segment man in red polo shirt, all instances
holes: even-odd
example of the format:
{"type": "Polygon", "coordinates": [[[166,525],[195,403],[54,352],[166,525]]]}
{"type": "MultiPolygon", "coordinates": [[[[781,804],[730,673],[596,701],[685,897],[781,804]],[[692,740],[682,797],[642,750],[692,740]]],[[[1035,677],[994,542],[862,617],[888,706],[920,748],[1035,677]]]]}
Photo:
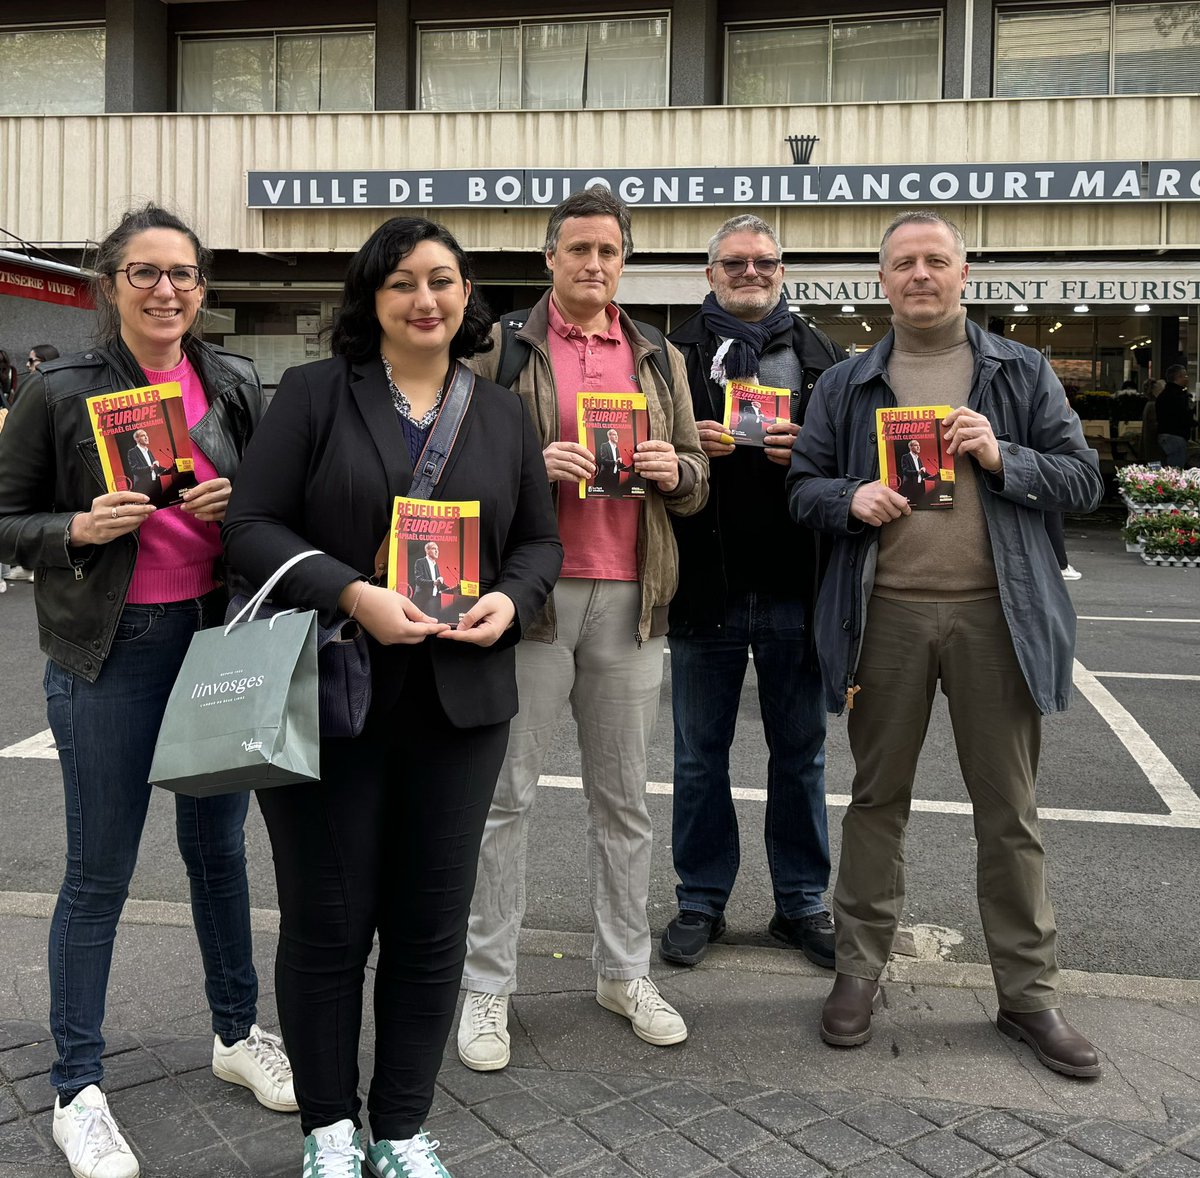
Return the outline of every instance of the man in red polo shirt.
{"type": "MultiPolygon", "coordinates": [[[[528,818],[546,750],[564,702],[569,699],[577,725],[587,812],[587,864],[595,933],[593,956],[599,1004],[629,1019],[639,1038],[664,1047],[686,1039],[686,1025],[649,979],[651,941],[646,909],[651,857],[651,825],[645,802],[647,748],[658,714],[668,605],[675,589],[678,562],[669,517],[698,511],[706,499],[708,465],[699,443],[683,359],[664,339],[661,348],[612,302],[632,242],[628,209],[599,185],[566,199],[550,215],[544,253],[553,284],[515,335],[529,357],[513,386],[529,407],[554,491],[565,555],[561,576],[544,614],[525,630],[516,652],[520,712],[512,722],[508,751],[487,823],[471,912],[463,987],[467,992],[458,1034],[459,1056],[467,1066],[485,1072],[508,1064],[507,998],[516,987],[517,938],[525,908],[525,865],[528,818]],[[645,499],[579,499],[577,481],[596,475],[595,457],[577,438],[576,407],[579,392],[632,392],[646,395],[651,436],[633,452],[633,470],[647,481],[645,499]]],[[[495,377],[502,347],[470,361],[480,376],[495,377]]]]}

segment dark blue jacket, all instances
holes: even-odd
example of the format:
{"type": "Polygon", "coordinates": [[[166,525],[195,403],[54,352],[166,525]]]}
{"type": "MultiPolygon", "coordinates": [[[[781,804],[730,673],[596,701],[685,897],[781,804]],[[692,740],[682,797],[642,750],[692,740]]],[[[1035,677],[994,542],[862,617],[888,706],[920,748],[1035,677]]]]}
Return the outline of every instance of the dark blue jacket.
{"type": "MultiPolygon", "coordinates": [[[[1044,525],[1044,512],[1090,512],[1104,494],[1096,452],[1087,447],[1080,423],[1046,359],[1033,349],[986,332],[968,320],[965,328],[976,358],[968,406],[989,418],[1005,463],[998,476],[979,470],[980,493],[998,579],[1000,597],[1021,668],[1035,703],[1043,714],[1065,710],[1070,699],[1076,618],[1044,525]]],[[[850,502],[859,485],[879,478],[874,409],[897,404],[885,372],[895,336],[890,332],[873,349],[828,370],[818,379],[803,429],[795,445],[787,481],[790,510],[796,521],[837,537],[816,610],[816,639],[830,712],[842,712],[857,669],[867,605],[873,588],[878,530],[849,515],[850,502]]]]}

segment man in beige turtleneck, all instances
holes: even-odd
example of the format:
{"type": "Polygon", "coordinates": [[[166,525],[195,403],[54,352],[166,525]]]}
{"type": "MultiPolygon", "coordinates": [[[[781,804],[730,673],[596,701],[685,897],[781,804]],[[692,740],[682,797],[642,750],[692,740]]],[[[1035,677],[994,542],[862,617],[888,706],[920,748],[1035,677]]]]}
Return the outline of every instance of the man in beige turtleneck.
{"type": "Polygon", "coordinates": [[[967,323],[961,300],[968,272],[962,234],[938,212],[908,212],[897,217],[882,238],[879,279],[893,311],[893,330],[875,348],[822,374],[793,454],[787,489],[793,518],[836,537],[816,619],[816,636],[830,710],[849,708],[848,735],[856,771],[846,817],[834,903],[837,978],[822,1013],[821,1035],[829,1045],[847,1047],[865,1043],[905,894],[903,843],[916,767],[938,682],[948,701],[960,766],[973,805],[979,906],[999,999],[998,1030],[1030,1045],[1043,1065],[1073,1077],[1099,1075],[1099,1054],[1059,1010],[1054,916],[1047,890],[1035,795],[1041,715],[1065,709],[1070,697],[1075,617],[1046,533],[1046,511],[1092,511],[1103,491],[1097,459],[1044,356],[967,323]],[[948,511],[913,511],[907,499],[878,479],[875,408],[958,405],[945,419],[943,441],[955,460],[954,506],[948,511]]]}

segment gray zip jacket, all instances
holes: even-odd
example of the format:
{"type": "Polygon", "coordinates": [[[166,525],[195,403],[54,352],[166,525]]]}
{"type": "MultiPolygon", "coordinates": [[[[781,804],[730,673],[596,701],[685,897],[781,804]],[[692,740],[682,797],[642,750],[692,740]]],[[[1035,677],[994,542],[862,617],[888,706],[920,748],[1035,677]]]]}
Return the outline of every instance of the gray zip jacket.
{"type": "MultiPolygon", "coordinates": [[[[1003,468],[998,475],[979,470],[980,493],[999,584],[999,594],[1019,663],[1035,703],[1043,715],[1066,709],[1070,701],[1076,618],[1044,525],[1044,512],[1091,512],[1104,494],[1096,452],[1087,447],[1079,420],[1046,359],[1034,349],[985,332],[969,320],[965,325],[975,361],[968,407],[988,417],[1001,449],[1003,468]]],[[[787,483],[790,511],[797,522],[835,536],[833,552],[816,610],[816,641],[824,678],[828,711],[841,714],[854,684],[869,598],[873,587],[879,529],[850,516],[850,502],[859,485],[879,478],[874,409],[897,404],[885,372],[895,336],[890,332],[873,348],[824,372],[815,386],[804,427],[794,447],[787,483]]]]}

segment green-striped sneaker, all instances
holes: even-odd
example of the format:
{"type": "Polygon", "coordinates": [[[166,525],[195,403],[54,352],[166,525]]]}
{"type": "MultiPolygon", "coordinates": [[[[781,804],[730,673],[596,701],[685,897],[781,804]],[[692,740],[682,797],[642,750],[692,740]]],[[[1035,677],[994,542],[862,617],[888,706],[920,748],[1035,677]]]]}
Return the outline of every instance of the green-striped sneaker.
{"type": "Polygon", "coordinates": [[[344,1119],[329,1126],[319,1128],[305,1138],[303,1161],[303,1178],[361,1178],[364,1155],[361,1145],[360,1132],[349,1119],[344,1119]]]}
{"type": "Polygon", "coordinates": [[[367,1162],[369,1170],[380,1178],[452,1178],[435,1153],[440,1143],[437,1139],[431,1140],[423,1130],[413,1138],[402,1140],[369,1141],[367,1148],[367,1162]]]}

